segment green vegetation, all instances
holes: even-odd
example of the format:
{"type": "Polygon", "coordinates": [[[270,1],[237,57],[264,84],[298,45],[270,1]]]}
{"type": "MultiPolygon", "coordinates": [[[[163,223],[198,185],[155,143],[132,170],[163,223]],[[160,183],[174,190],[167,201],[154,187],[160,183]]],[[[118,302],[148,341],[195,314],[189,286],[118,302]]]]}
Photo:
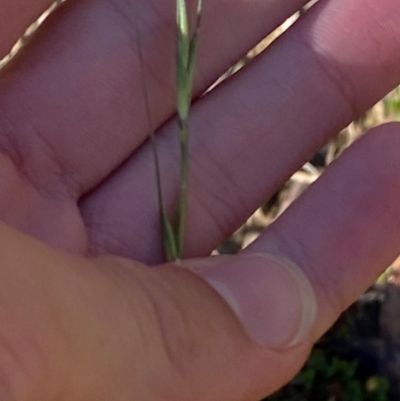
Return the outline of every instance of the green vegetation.
{"type": "Polygon", "coordinates": [[[398,87],[388,95],[385,97],[384,101],[385,109],[385,113],[393,118],[398,121],[400,121],[400,87],[398,87]]]}
{"type": "Polygon", "coordinates": [[[192,99],[198,49],[198,43],[202,9],[202,0],[198,0],[194,26],[192,32],[185,0],[176,0],[176,7],[177,43],[176,66],[176,77],[177,99],[176,103],[177,113],[177,120],[180,133],[180,177],[179,200],[175,214],[172,219],[168,216],[162,195],[161,180],[161,176],[154,134],[152,134],[152,140],[156,167],[159,208],[160,212],[163,236],[165,256],[168,261],[174,261],[183,257],[184,247],[187,207],[188,180],[189,164],[189,117],[192,99]]]}
{"type": "Polygon", "coordinates": [[[277,392],[263,401],[388,401],[393,399],[392,389],[388,378],[383,375],[381,370],[382,366],[379,362],[381,356],[379,347],[375,348],[380,335],[378,327],[380,317],[379,313],[373,312],[371,308],[372,304],[363,304],[359,301],[351,306],[339,319],[336,323],[321,339],[314,347],[306,364],[293,380],[277,392]]]}
{"type": "Polygon", "coordinates": [[[382,376],[365,374],[359,364],[356,360],[348,360],[332,355],[327,352],[317,348],[313,350],[308,361],[301,371],[290,383],[277,393],[268,398],[266,401],[388,401],[389,384],[388,379],[382,376]]]}

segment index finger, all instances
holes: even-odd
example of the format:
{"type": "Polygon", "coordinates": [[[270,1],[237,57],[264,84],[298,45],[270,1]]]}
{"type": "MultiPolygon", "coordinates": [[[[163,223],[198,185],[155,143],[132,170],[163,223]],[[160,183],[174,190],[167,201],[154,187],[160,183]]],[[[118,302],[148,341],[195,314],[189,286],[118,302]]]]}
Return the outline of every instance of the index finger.
{"type": "Polygon", "coordinates": [[[7,55],[12,47],[23,34],[28,26],[37,20],[40,16],[55,1],[51,0],[32,0],[28,2],[23,0],[0,0],[0,59],[7,55]]]}

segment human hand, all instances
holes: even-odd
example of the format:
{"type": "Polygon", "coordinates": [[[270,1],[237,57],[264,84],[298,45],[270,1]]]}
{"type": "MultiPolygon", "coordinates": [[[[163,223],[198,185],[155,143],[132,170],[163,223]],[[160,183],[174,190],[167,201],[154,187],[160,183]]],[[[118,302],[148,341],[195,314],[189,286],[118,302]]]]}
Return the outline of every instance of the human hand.
{"type": "MultiPolygon", "coordinates": [[[[87,259],[54,249],[2,225],[1,315],[3,395],[5,399],[132,400],[255,400],[280,387],[302,365],[313,342],[399,253],[400,217],[397,206],[398,125],[389,125],[370,133],[339,159],[327,173],[250,248],[239,257],[186,260],[181,262],[213,285],[217,292],[190,271],[169,265],[147,270],[139,262],[107,256],[87,259]],[[218,293],[232,302],[232,293],[241,306],[233,312],[218,293]]],[[[167,122],[174,112],[173,0],[160,2],[92,1],[68,3],[54,15],[26,49],[3,71],[0,79],[1,211],[3,221],[50,244],[76,254],[96,256],[110,253],[153,264],[161,263],[161,247],[151,150],[145,142],[148,131],[135,37],[139,34],[144,50],[147,87],[152,107],[152,121],[158,129],[162,167],[169,206],[175,202],[176,130],[173,122],[167,122]]],[[[245,220],[247,216],[332,135],[400,82],[399,16],[397,1],[333,0],[321,2],[253,64],[194,105],[192,117],[191,193],[189,203],[187,257],[204,257],[245,220]]],[[[304,2],[300,1],[211,1],[205,3],[199,71],[195,92],[200,94],[230,65],[304,2]]],[[[44,1],[31,2],[20,17],[18,1],[3,1],[6,18],[2,25],[0,49],[4,54],[26,23],[45,6],[44,1]]]]}

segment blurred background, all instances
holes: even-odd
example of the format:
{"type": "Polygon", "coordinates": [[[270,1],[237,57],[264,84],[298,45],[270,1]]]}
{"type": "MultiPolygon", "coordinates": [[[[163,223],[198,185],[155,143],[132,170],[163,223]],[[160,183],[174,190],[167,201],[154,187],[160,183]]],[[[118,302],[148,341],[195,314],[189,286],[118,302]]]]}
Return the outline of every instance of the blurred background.
{"type": "MultiPolygon", "coordinates": [[[[353,305],[344,313],[334,326],[315,346],[305,367],[291,382],[277,393],[269,397],[264,401],[387,401],[400,399],[400,257],[379,278],[375,284],[353,305]]],[[[400,120],[400,88],[396,88],[366,113],[347,127],[322,149],[299,171],[292,176],[287,183],[260,207],[237,232],[216,250],[215,254],[233,254],[238,252],[249,244],[272,222],[310,185],[322,174],[326,167],[339,156],[341,152],[371,128],[384,122],[400,120]]],[[[297,19],[319,0],[312,0],[309,4],[289,19],[221,77],[216,85],[239,70],[265,49],[297,19]]],[[[7,57],[0,61],[0,68],[7,64],[28,41],[31,36],[44,20],[63,0],[57,0],[53,5],[40,19],[27,29],[26,33],[18,42],[7,57]]]]}

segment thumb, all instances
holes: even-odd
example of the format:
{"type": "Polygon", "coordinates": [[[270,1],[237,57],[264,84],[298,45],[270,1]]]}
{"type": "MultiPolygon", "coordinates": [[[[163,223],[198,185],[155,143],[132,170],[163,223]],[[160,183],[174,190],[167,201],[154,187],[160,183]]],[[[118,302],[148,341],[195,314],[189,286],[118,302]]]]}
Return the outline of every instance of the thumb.
{"type": "Polygon", "coordinates": [[[286,259],[262,253],[233,256],[226,256],[214,257],[203,260],[193,260],[184,264],[212,286],[232,310],[243,326],[248,335],[261,346],[271,348],[289,348],[307,340],[317,314],[317,304],[313,289],[307,277],[294,263],[286,259]]]}
{"type": "Polygon", "coordinates": [[[291,262],[268,255],[260,254],[242,254],[237,256],[222,256],[199,259],[185,260],[180,263],[190,269],[175,268],[151,270],[162,274],[165,282],[169,282],[173,293],[167,298],[163,296],[162,307],[158,308],[169,315],[165,321],[171,322],[171,314],[172,308],[167,306],[166,299],[173,298],[184,316],[185,325],[193,329],[178,329],[183,326],[175,323],[170,331],[165,328],[172,325],[163,324],[163,333],[169,344],[172,331],[174,339],[179,334],[179,345],[171,349],[172,360],[178,355],[182,358],[182,348],[185,341],[194,344],[190,349],[202,349],[202,358],[193,358],[192,351],[189,358],[184,358],[185,371],[195,372],[195,379],[188,380],[192,383],[201,383],[200,400],[257,400],[275,391],[284,385],[298,372],[308,356],[312,343],[310,332],[316,315],[316,302],[312,288],[304,274],[291,262]]]}

